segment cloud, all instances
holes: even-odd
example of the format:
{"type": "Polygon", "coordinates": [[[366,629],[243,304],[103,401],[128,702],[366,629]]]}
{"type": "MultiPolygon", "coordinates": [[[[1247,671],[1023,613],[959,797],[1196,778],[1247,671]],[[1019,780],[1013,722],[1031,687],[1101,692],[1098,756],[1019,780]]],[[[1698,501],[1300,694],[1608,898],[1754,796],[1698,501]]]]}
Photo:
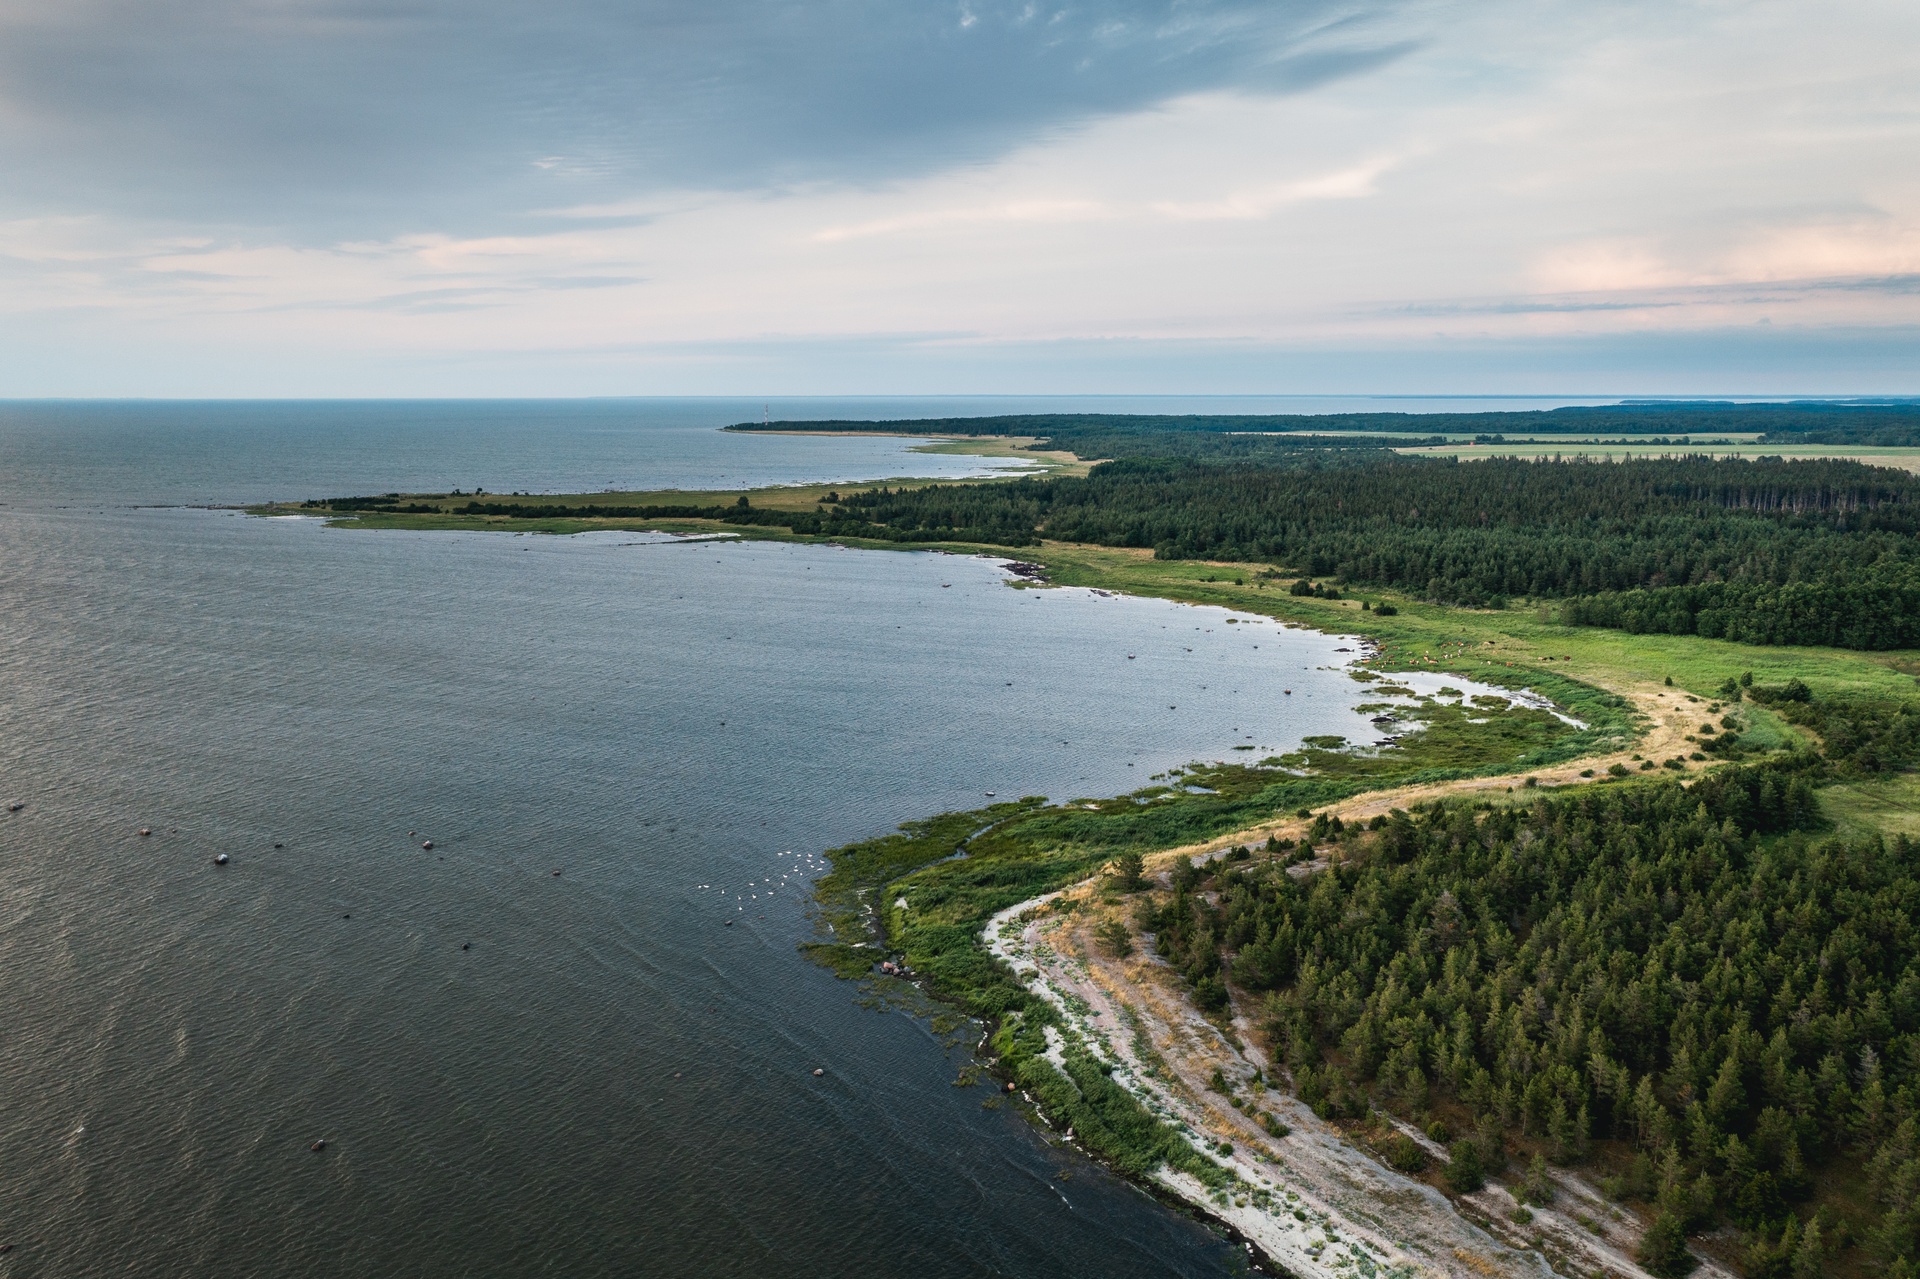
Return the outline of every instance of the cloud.
{"type": "Polygon", "coordinates": [[[814,233],[810,239],[826,244],[925,230],[973,227],[1002,223],[1070,223],[1090,221],[1112,216],[1114,210],[1096,201],[1061,199],[1034,199],[993,205],[926,210],[854,224],[826,227],[814,233]]]}
{"type": "MultiPolygon", "coordinates": [[[[619,391],[619,361],[632,359],[632,391],[719,390],[722,366],[851,391],[862,359],[889,389],[943,389],[951,367],[986,389],[996,366],[1018,387],[1151,383],[1199,389],[1209,369],[1244,390],[1269,354],[1295,387],[1408,386],[1412,369],[1509,370],[1481,389],[1556,389],[1535,352],[1593,343],[1682,385],[1685,361],[1761,374],[1736,348],[1765,324],[1789,348],[1887,388],[1920,317],[1920,87],[1908,73],[1920,19],[1912,0],[1843,0],[1817,16],[1797,1],[1405,0],[1404,7],[1134,0],[1090,10],[951,0],[819,0],[803,10],[752,0],[670,8],[656,0],[556,0],[550,9],[448,0],[191,0],[137,11],[118,0],[0,1],[0,333],[27,344],[37,388],[59,371],[82,394],[108,369],[214,366],[254,387],[268,369],[326,368],[303,386],[393,390],[414,366],[419,390],[619,391]],[[837,351],[833,387],[806,371],[809,350],[837,351]],[[1849,363],[1849,343],[1872,331],[1876,363],[1849,363]],[[1347,351],[1316,383],[1306,351],[1347,351]],[[1081,352],[1042,379],[1048,353],[1081,352]],[[1378,380],[1353,381],[1372,350],[1378,380]]],[[[1741,389],[1704,375],[1694,390],[1741,389]]]]}
{"type": "Polygon", "coordinates": [[[83,209],[243,226],[275,225],[326,238],[386,234],[425,224],[462,232],[495,227],[510,210],[622,200],[644,190],[761,188],[793,183],[886,181],[992,159],[1053,131],[1206,90],[1288,93],[1351,76],[1399,56],[1406,44],[1368,19],[1394,12],[1393,0],[1122,0],[1094,5],[1022,0],[700,0],[168,0],[0,0],[0,198],[14,215],[83,209]]]}
{"type": "Polygon", "coordinates": [[[1277,183],[1231,194],[1218,200],[1201,202],[1156,202],[1153,207],[1156,212],[1177,220],[1200,221],[1263,219],[1284,207],[1308,201],[1356,199],[1375,194],[1377,178],[1395,165],[1394,159],[1378,159],[1313,178],[1277,183]]]}

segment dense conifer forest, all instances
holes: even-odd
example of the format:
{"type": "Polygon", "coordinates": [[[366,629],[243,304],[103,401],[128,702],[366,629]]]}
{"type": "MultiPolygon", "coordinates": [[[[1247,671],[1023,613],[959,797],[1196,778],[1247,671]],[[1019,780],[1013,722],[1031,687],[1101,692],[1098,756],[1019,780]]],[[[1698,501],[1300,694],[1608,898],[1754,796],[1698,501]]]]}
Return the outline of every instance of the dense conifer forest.
{"type": "MultiPolygon", "coordinates": [[[[1376,1104],[1456,1137],[1456,1190],[1528,1156],[1596,1167],[1610,1193],[1657,1212],[1644,1259],[1657,1274],[1685,1270],[1684,1236],[1726,1222],[1742,1231],[1749,1276],[1816,1275],[1849,1241],[1836,1217],[1792,1212],[1825,1177],[1827,1194],[1879,1210],[1871,1236],[1853,1239],[1894,1274],[1913,1275],[1920,1242],[1920,848],[1906,838],[1822,839],[1815,783],[1906,768],[1920,751],[1912,703],[1823,701],[1798,684],[1744,691],[1822,733],[1825,749],[1716,772],[1695,783],[1578,791],[1489,811],[1437,804],[1351,829],[1324,815],[1285,861],[1176,865],[1170,898],[1143,904],[1141,920],[1205,1006],[1225,1007],[1229,983],[1263,1003],[1267,1036],[1307,1102],[1326,1117],[1359,1117],[1376,1104]],[[1326,864],[1303,878],[1285,871],[1317,847],[1326,864]]],[[[1521,1183],[1545,1201],[1553,1191],[1538,1173],[1521,1183]]]]}
{"type": "Polygon", "coordinates": [[[1802,1274],[1807,1250],[1839,1250],[1834,1219],[1795,1217],[1821,1176],[1847,1183],[1861,1170],[1882,1212],[1867,1248],[1901,1273],[1912,1274],[1920,1207],[1920,851],[1905,838],[1847,843],[1806,833],[1818,818],[1810,786],[1791,770],[1728,769],[1694,784],[1584,791],[1484,813],[1457,807],[1396,814],[1370,833],[1320,831],[1343,855],[1309,877],[1293,878],[1273,863],[1212,873],[1180,865],[1171,899],[1147,913],[1162,952],[1193,981],[1197,997],[1225,1003],[1225,980],[1264,999],[1264,1020],[1304,1099],[1326,1116],[1361,1116],[1374,1103],[1451,1134],[1462,1181],[1537,1155],[1567,1165],[1596,1160],[1612,1194],[1655,1207],[1653,1269],[1681,1269],[1680,1237],[1725,1222],[1745,1232],[1749,1275],[1802,1274]]]}
{"type": "Polygon", "coordinates": [[[906,541],[971,540],[1018,547],[1046,539],[1152,549],[1159,558],[1253,562],[1306,577],[1398,590],[1440,602],[1498,608],[1515,598],[1563,601],[1567,621],[1646,632],[1694,633],[1760,644],[1796,643],[1872,649],[1920,646],[1920,480],[1906,472],[1845,461],[1680,457],[1617,462],[1494,459],[1467,464],[1375,454],[1315,453],[1283,466],[1137,458],[1102,465],[1086,477],[856,492],[809,519],[780,519],[798,531],[861,533],[906,541]]]}

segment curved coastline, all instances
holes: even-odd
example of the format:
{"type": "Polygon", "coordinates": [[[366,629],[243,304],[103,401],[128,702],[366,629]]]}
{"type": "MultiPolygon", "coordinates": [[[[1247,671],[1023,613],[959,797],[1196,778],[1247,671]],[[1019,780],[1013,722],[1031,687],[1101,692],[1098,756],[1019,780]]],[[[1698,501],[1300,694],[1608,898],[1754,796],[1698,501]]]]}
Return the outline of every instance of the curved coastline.
{"type": "MultiPolygon", "coordinates": [[[[1524,1230],[1511,1219],[1522,1204],[1497,1181],[1456,1201],[1426,1183],[1393,1171],[1292,1095],[1266,1083],[1274,1067],[1250,1040],[1251,1022],[1239,1015],[1227,1034],[1194,1006],[1176,975],[1152,951],[1152,939],[1130,924],[1131,963],[1101,955],[1087,918],[1053,907],[1098,900],[1102,869],[995,911],[975,938],[980,947],[1059,1017],[1045,1028],[1047,1063],[1060,1072],[1069,1046],[1088,1055],[1149,1114],[1199,1147],[1234,1180],[1228,1191],[1164,1162],[1143,1176],[1115,1166],[1153,1192],[1211,1220],[1246,1245],[1267,1268],[1303,1279],[1425,1279],[1538,1279],[1609,1274],[1652,1279],[1633,1259],[1641,1223],[1610,1208],[1593,1188],[1569,1172],[1555,1175],[1567,1201],[1558,1209],[1536,1208],[1524,1230]],[[1261,1105],[1292,1131],[1276,1138],[1252,1118],[1258,1112],[1207,1086],[1207,1070],[1218,1068],[1234,1089],[1255,1088],[1261,1105]]],[[[1407,804],[1531,785],[1576,786],[1607,778],[1600,766],[1672,744],[1680,693],[1666,687],[1617,685],[1608,692],[1632,707],[1641,732],[1544,767],[1507,767],[1353,791],[1325,806],[1351,821],[1407,804]]],[[[1280,816],[1193,844],[1147,855],[1149,878],[1163,881],[1180,856],[1204,863],[1245,842],[1304,831],[1304,819],[1280,816]]],[[[1394,677],[1379,642],[1357,634],[1352,669],[1394,677]]],[[[1578,730],[1589,726],[1524,685],[1514,699],[1578,730]]],[[[893,944],[887,908],[875,901],[862,914],[885,951],[893,944]]],[[[1038,1119],[1075,1137],[1069,1122],[1022,1088],[1038,1119]]],[[[1446,1153],[1411,1126],[1393,1121],[1441,1164],[1446,1153]]],[[[1699,1279],[1733,1279],[1731,1271],[1701,1258],[1699,1279]]]]}
{"type": "MultiPolygon", "coordinates": [[[[1045,543],[1011,552],[1058,584],[1244,611],[1332,635],[1364,630],[1370,649],[1353,663],[1386,678],[1410,670],[1495,683],[1522,706],[1521,692],[1543,695],[1559,705],[1533,710],[1569,731],[1549,748],[1512,753],[1501,763],[1485,755],[1427,757],[1430,767],[1387,777],[1340,774],[1301,803],[1348,820],[1386,808],[1463,796],[1479,801],[1522,786],[1581,786],[1665,766],[1692,780],[1716,765],[1690,727],[1701,713],[1686,707],[1731,671],[1771,681],[1816,677],[1842,690],[1881,691],[1901,674],[1876,655],[1805,648],[1754,649],[1699,637],[1637,636],[1568,629],[1522,611],[1485,612],[1432,605],[1389,592],[1367,593],[1396,607],[1368,617],[1358,599],[1292,598],[1242,565],[1157,561],[1140,551],[1045,543]]],[[[1362,1195],[1341,1202],[1299,1199],[1318,1236],[1272,1221],[1250,1194],[1245,1204],[1187,1173],[1162,1167],[1146,1178],[1091,1149],[1087,1152],[1221,1223],[1283,1270],[1304,1274],[1405,1272],[1452,1275],[1645,1273],[1630,1260],[1639,1226],[1570,1174],[1551,1173],[1567,1208],[1526,1213],[1497,1185],[1454,1202],[1347,1146],[1339,1146],[1373,1178],[1362,1195]],[[1415,1200],[1446,1205],[1439,1228],[1417,1238],[1384,1229],[1371,1215],[1405,1212],[1415,1200]],[[1451,1256],[1430,1251],[1431,1237],[1453,1240],[1451,1256]],[[1530,1230],[1510,1229],[1507,1214],[1522,1218],[1530,1230]]],[[[902,861],[862,891],[857,930],[840,928],[841,943],[808,948],[846,977],[866,977],[880,958],[904,945],[895,917],[904,904],[877,889],[917,874],[931,863],[902,861]]],[[[1289,831],[1292,802],[1268,806],[1263,819],[1213,826],[1193,843],[1137,845],[1161,863],[1289,831]]],[[[1090,843],[1079,846],[1080,861],[1038,891],[996,901],[989,917],[1005,921],[1086,886],[1115,849],[1094,860],[1090,843]]],[[[842,544],[861,549],[919,549],[1007,560],[1010,552],[972,544],[879,542],[859,535],[795,534],[748,526],[741,537],[842,544]]],[[[1802,739],[1764,707],[1753,707],[1749,746],[1767,752],[1802,739]]],[[[977,819],[938,860],[1044,799],[943,817],[977,819]]],[[[1068,981],[1036,971],[1017,988],[1053,1007],[1077,997],[1068,981]]],[[[503,527],[497,523],[433,516],[361,527],[503,527]]],[[[977,1014],[972,990],[936,979],[932,992],[977,1014]]],[[[647,522],[657,531],[713,531],[711,520],[647,522]]],[[[991,962],[995,937],[969,930],[968,947],[991,962]]],[[[1200,1112],[1234,1126],[1238,1109],[1203,1104],[1200,1112]]],[[[1130,808],[1138,796],[1057,807],[1130,808]]],[[[856,922],[835,912],[824,880],[820,900],[834,926],[856,922]]],[[[1710,1279],[1729,1272],[1695,1253],[1697,1273],[1710,1279]]],[[[582,532],[578,521],[528,529],[524,531],[582,532]]],[[[1073,979],[1085,948],[1059,970],[1073,979]]]]}

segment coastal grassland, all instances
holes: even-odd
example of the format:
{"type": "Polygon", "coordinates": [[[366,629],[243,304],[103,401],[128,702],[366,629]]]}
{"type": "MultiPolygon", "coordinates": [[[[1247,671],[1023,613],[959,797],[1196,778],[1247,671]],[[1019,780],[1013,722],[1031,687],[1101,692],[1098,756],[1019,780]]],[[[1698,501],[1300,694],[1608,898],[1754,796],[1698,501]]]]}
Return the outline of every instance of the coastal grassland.
{"type": "Polygon", "coordinates": [[[1879,834],[1920,838],[1920,775],[1902,773],[1892,776],[1835,784],[1820,792],[1822,808],[1839,833],[1850,838],[1864,838],[1879,834]]]}
{"type": "Polygon", "coordinates": [[[917,453],[1011,458],[1040,466],[1026,474],[1083,476],[1097,464],[1095,460],[1084,459],[1067,450],[1041,448],[1042,439],[1032,436],[972,436],[942,437],[936,436],[928,443],[915,446],[909,451],[917,453]]]}
{"type": "Polygon", "coordinates": [[[773,512],[811,512],[849,493],[871,488],[911,489],[935,485],[972,485],[1013,479],[1084,475],[1094,464],[1065,451],[1037,449],[1035,438],[1012,436],[935,437],[909,451],[918,453],[1016,459],[1029,468],[1016,473],[960,479],[905,476],[860,482],[783,485],[739,490],[606,490],[576,493],[494,493],[490,492],[408,493],[265,504],[247,509],[261,515],[307,514],[328,516],[344,527],[438,531],[485,529],[509,524],[515,531],[568,534],[603,528],[668,531],[706,530],[714,522],[711,516],[629,517],[543,515],[538,512],[555,508],[664,508],[717,513],[745,497],[752,508],[773,512]],[[477,503],[493,509],[481,514],[466,509],[477,503]],[[381,498],[392,499],[383,507],[369,506],[381,498]]]}
{"type": "MultiPolygon", "coordinates": [[[[338,528],[432,532],[489,531],[567,535],[598,531],[643,531],[682,534],[717,533],[765,540],[830,541],[879,549],[936,549],[979,550],[979,544],[946,536],[905,542],[867,535],[861,523],[831,518],[828,505],[840,494],[857,491],[856,486],[819,484],[718,491],[654,490],[559,494],[501,494],[487,493],[401,494],[288,502],[248,508],[250,514],[321,516],[338,528]]],[[[910,477],[871,482],[898,491],[933,485],[958,486],[1005,482],[1005,476],[949,481],[910,477]]]]}
{"type": "MultiPolygon", "coordinates": [[[[1748,444],[1761,440],[1764,433],[1755,431],[1697,431],[1676,432],[1673,437],[1610,433],[1602,431],[1584,432],[1574,435],[1532,434],[1523,431],[1502,433],[1498,441],[1489,443],[1485,431],[1442,431],[1433,433],[1433,437],[1454,445],[1480,444],[1481,448],[1494,449],[1501,444],[1583,446],[1617,444],[1631,444],[1641,449],[1670,452],[1695,445],[1748,444]]],[[[1355,436],[1367,433],[1293,431],[1275,433],[1309,438],[1355,436]]],[[[1444,455],[1446,447],[1437,445],[1395,446],[1395,451],[1424,452],[1430,448],[1444,455]]]]}
{"type": "Polygon", "coordinates": [[[1151,552],[1047,542],[1021,552],[1022,558],[1046,565],[1052,582],[1238,609],[1330,632],[1363,635],[1381,646],[1375,669],[1452,670],[1479,680],[1534,689],[1563,704],[1579,718],[1580,683],[1663,685],[1668,678],[1682,691],[1709,698],[1729,676],[1751,671],[1755,683],[1771,685],[1799,678],[1825,693],[1905,696],[1915,691],[1916,654],[1786,646],[1759,647],[1688,635],[1643,634],[1561,625],[1553,608],[1517,606],[1499,610],[1476,610],[1423,602],[1394,592],[1359,590],[1340,600],[1290,595],[1287,580],[1251,565],[1154,559],[1151,552]],[[1390,603],[1397,612],[1384,616],[1360,605],[1390,603]]]}
{"type": "Polygon", "coordinates": [[[1622,439],[1510,440],[1488,443],[1463,442],[1437,446],[1400,447],[1393,450],[1405,456],[1450,458],[1465,461],[1498,458],[1586,458],[1609,461],[1640,457],[1669,457],[1684,454],[1706,454],[1718,458],[1782,457],[1788,459],[1838,459],[1920,472],[1920,448],[1861,444],[1823,444],[1763,443],[1753,436],[1741,439],[1693,436],[1686,445],[1666,442],[1642,443],[1622,439]]]}

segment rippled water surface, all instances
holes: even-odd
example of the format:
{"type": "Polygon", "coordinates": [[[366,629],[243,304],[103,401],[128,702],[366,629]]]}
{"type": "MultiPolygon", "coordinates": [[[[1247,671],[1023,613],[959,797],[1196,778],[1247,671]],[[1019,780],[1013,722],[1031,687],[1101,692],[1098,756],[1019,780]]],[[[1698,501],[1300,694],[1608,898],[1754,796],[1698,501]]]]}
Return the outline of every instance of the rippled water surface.
{"type": "Polygon", "coordinates": [[[1329,636],[1223,623],[1225,613],[1074,591],[1021,591],[987,560],[768,544],[357,532],[173,505],[420,486],[564,488],[866,478],[972,464],[910,455],[899,441],[718,437],[748,405],[628,405],[582,409],[433,406],[5,406],[0,421],[0,790],[26,807],[0,817],[0,1224],[0,1274],[1219,1276],[1240,1268],[1235,1247],[1076,1158],[953,1078],[966,1058],[921,1020],[859,1006],[855,989],[803,961],[805,880],[821,849],[998,793],[1116,794],[1163,767],[1251,741],[1282,748],[1311,733],[1365,731],[1329,636]]]}

